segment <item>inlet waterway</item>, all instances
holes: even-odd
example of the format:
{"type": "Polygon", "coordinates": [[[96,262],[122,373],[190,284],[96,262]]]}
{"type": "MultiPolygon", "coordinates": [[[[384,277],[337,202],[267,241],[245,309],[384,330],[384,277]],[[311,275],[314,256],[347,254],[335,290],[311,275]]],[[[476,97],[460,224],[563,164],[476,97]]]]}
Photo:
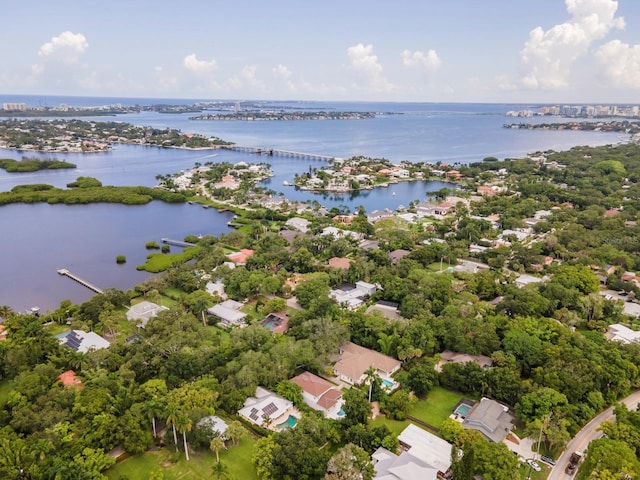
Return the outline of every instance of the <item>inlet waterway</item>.
{"type": "MultiPolygon", "coordinates": [[[[121,121],[161,128],[172,127],[183,131],[213,135],[243,145],[277,148],[341,157],[360,155],[389,158],[393,163],[404,160],[467,164],[491,155],[501,159],[549,149],[562,150],[578,145],[596,145],[616,143],[621,139],[617,134],[595,132],[510,130],[502,128],[507,110],[516,110],[525,107],[512,105],[418,104],[319,104],[304,102],[305,107],[397,113],[365,120],[241,122],[237,121],[192,121],[189,114],[172,115],[150,112],[99,119],[121,121]]],[[[135,265],[144,262],[146,242],[166,237],[181,239],[188,234],[218,234],[227,231],[231,215],[195,205],[175,205],[154,202],[143,206],[96,204],[81,206],[47,205],[11,205],[0,207],[0,264],[4,268],[0,280],[0,302],[20,311],[35,306],[45,310],[55,308],[63,298],[79,303],[91,297],[91,291],[56,273],[57,268],[66,268],[101,288],[112,287],[127,289],[146,278],[148,273],[135,271],[135,265]],[[127,257],[126,265],[115,264],[115,256],[121,254],[127,257]]],[[[295,173],[322,166],[326,162],[225,151],[194,151],[123,145],[104,153],[54,155],[77,165],[76,169],[13,174],[0,170],[0,192],[19,184],[46,183],[61,187],[80,176],[96,177],[106,185],[156,185],[156,175],[173,173],[192,168],[196,162],[266,162],[271,164],[275,175],[263,184],[292,200],[317,201],[328,207],[345,207],[352,210],[361,205],[368,211],[397,208],[414,200],[423,200],[432,192],[449,185],[441,182],[403,182],[384,188],[351,193],[322,195],[283,186],[284,181],[291,182],[295,173]]],[[[1,158],[48,157],[28,152],[0,150],[1,158]]],[[[112,103],[151,103],[143,99],[111,99],[112,103]]],[[[58,103],[78,104],[78,100],[60,98],[58,103]]],[[[93,105],[104,104],[106,99],[94,99],[93,105]]]]}

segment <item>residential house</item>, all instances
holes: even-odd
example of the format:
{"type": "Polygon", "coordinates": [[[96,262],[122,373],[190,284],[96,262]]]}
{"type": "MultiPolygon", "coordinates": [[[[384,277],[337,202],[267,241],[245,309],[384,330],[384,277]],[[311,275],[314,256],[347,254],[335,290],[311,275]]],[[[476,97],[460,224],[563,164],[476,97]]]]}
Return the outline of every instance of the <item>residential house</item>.
{"type": "Polygon", "coordinates": [[[164,310],[168,310],[168,308],[149,301],[143,301],[133,305],[132,305],[126,313],[126,317],[128,321],[138,321],[137,327],[145,328],[149,320],[154,317],[160,312],[164,310]]]}
{"type": "Polygon", "coordinates": [[[220,326],[226,327],[233,326],[237,326],[242,328],[246,326],[245,319],[247,315],[239,310],[243,307],[242,303],[232,300],[225,300],[225,301],[206,310],[208,314],[217,318],[220,326]]]}
{"type": "Polygon", "coordinates": [[[397,249],[387,253],[388,258],[394,263],[394,264],[412,252],[408,251],[410,250],[401,249],[397,249]]]}
{"type": "Polygon", "coordinates": [[[352,261],[351,259],[347,258],[336,257],[332,257],[329,261],[328,264],[330,268],[342,269],[343,270],[348,270],[352,261]]]}
{"type": "Polygon", "coordinates": [[[623,314],[631,316],[635,318],[640,318],[640,304],[635,303],[631,302],[625,302],[623,305],[623,310],[622,312],[623,314]]]}
{"type": "Polygon", "coordinates": [[[6,340],[6,339],[8,336],[8,331],[4,325],[0,324],[0,340],[6,340]]]}
{"type": "Polygon", "coordinates": [[[454,271],[461,272],[472,273],[474,274],[482,270],[489,270],[490,266],[486,264],[480,262],[476,262],[465,260],[460,260],[460,263],[454,267],[454,271]]]}
{"type": "Polygon", "coordinates": [[[453,180],[458,180],[462,178],[462,174],[459,171],[455,170],[450,170],[445,172],[445,178],[453,180]]]}
{"type": "Polygon", "coordinates": [[[262,325],[270,330],[274,333],[286,333],[288,329],[289,318],[287,314],[283,312],[272,312],[267,315],[261,322],[261,326],[262,325]]]}
{"type": "Polygon", "coordinates": [[[61,344],[80,353],[85,353],[89,351],[107,348],[111,345],[107,340],[94,332],[87,332],[80,330],[73,330],[59,338],[61,344]]]}
{"type": "Polygon", "coordinates": [[[357,241],[362,240],[363,236],[362,234],[353,231],[341,229],[331,226],[323,229],[320,235],[324,236],[326,235],[331,236],[335,239],[344,238],[350,238],[357,241]]]}
{"type": "Polygon", "coordinates": [[[343,403],[341,391],[328,381],[309,372],[305,372],[291,379],[290,381],[300,386],[302,390],[304,402],[313,409],[320,411],[328,418],[341,419],[344,415],[342,408],[343,403]]]}
{"type": "Polygon", "coordinates": [[[207,428],[210,432],[212,436],[219,436],[225,440],[226,440],[225,434],[228,428],[228,424],[224,420],[217,416],[206,416],[197,422],[197,426],[207,428]]]}
{"type": "Polygon", "coordinates": [[[394,217],[394,212],[391,211],[387,209],[387,210],[380,211],[376,210],[368,214],[367,215],[367,221],[372,224],[373,224],[380,220],[394,217]]]}
{"type": "Polygon", "coordinates": [[[63,386],[67,388],[73,388],[80,389],[84,386],[80,378],[76,376],[75,372],[72,370],[68,370],[59,375],[58,379],[63,386]]]}
{"type": "Polygon", "coordinates": [[[443,366],[448,363],[465,364],[471,362],[475,363],[483,369],[486,369],[492,366],[493,361],[490,357],[481,355],[471,355],[463,353],[450,351],[446,350],[440,354],[440,360],[435,367],[436,371],[441,371],[443,366]]]}
{"type": "Polygon", "coordinates": [[[515,280],[515,284],[518,288],[522,288],[527,285],[543,282],[545,279],[526,274],[523,274],[518,276],[515,280]]]}
{"type": "Polygon", "coordinates": [[[640,341],[640,331],[635,331],[622,324],[611,324],[605,336],[610,340],[619,342],[623,344],[627,344],[634,343],[640,341]]]}
{"type": "Polygon", "coordinates": [[[306,219],[298,217],[294,217],[289,219],[284,223],[287,227],[291,228],[303,233],[307,233],[311,222],[306,219]]]}
{"type": "Polygon", "coordinates": [[[400,456],[381,447],[372,456],[372,461],[376,475],[373,479],[380,480],[435,480],[439,477],[445,477],[451,466],[452,445],[444,440],[410,423],[398,436],[401,449],[400,456]]]}
{"type": "Polygon", "coordinates": [[[467,414],[462,424],[464,428],[476,430],[489,440],[497,443],[503,441],[514,426],[515,417],[508,412],[508,407],[488,398],[482,398],[480,402],[474,405],[467,414]]]}
{"type": "Polygon", "coordinates": [[[235,252],[228,255],[229,260],[238,265],[245,265],[247,260],[255,253],[254,250],[248,249],[242,249],[238,252],[235,252]]]}
{"type": "Polygon", "coordinates": [[[420,202],[416,208],[416,214],[421,217],[431,217],[441,219],[448,215],[452,207],[450,203],[446,202],[442,202],[438,204],[430,201],[420,202]]]}
{"type": "Polygon", "coordinates": [[[239,415],[248,421],[256,425],[274,430],[285,428],[290,416],[296,417],[300,415],[294,407],[292,402],[260,386],[256,390],[255,396],[247,398],[243,407],[238,412],[239,415]]]}
{"type": "Polygon", "coordinates": [[[384,387],[388,389],[396,388],[397,384],[392,378],[392,374],[399,370],[402,363],[398,360],[378,352],[362,347],[351,342],[348,342],[339,347],[339,358],[334,366],[334,370],[339,379],[352,385],[361,384],[366,380],[366,371],[370,368],[374,368],[378,376],[382,379],[384,387]]]}
{"type": "Polygon", "coordinates": [[[329,294],[330,298],[340,305],[350,310],[355,310],[366,302],[367,298],[377,291],[377,286],[363,281],[359,281],[354,285],[344,284],[338,288],[331,290],[329,294]]]}
{"type": "Polygon", "coordinates": [[[224,284],[222,280],[219,279],[214,282],[209,281],[205,286],[205,290],[212,296],[216,295],[225,300],[227,297],[225,290],[224,284]]]}
{"type": "Polygon", "coordinates": [[[391,320],[398,320],[402,318],[402,317],[398,310],[399,304],[394,302],[383,301],[379,301],[375,304],[370,306],[366,311],[367,314],[370,314],[374,312],[378,312],[383,316],[391,320]]]}

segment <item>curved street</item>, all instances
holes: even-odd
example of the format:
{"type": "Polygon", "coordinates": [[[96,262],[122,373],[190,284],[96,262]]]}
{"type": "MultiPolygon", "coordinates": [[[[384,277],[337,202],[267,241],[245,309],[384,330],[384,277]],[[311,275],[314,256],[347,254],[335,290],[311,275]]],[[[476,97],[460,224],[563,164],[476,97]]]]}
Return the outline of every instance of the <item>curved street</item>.
{"type": "MultiPolygon", "coordinates": [[[[591,420],[569,443],[564,451],[556,461],[556,464],[547,478],[549,480],[568,480],[575,476],[565,474],[564,471],[569,461],[571,454],[576,451],[585,452],[590,441],[599,438],[602,434],[597,430],[603,422],[614,420],[615,416],[613,412],[614,407],[609,407],[591,420]]],[[[633,393],[617,403],[624,403],[630,410],[635,409],[640,401],[640,390],[633,393]]]]}

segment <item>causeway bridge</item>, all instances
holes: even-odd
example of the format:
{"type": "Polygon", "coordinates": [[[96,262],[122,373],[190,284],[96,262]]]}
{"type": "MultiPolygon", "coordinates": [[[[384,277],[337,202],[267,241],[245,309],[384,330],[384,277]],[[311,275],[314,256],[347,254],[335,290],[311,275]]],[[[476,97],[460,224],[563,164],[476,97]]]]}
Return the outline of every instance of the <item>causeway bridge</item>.
{"type": "Polygon", "coordinates": [[[87,281],[73,274],[67,269],[62,268],[57,270],[57,273],[63,276],[65,276],[73,280],[91,290],[97,293],[103,293],[103,290],[94,285],[87,281]]]}
{"type": "Polygon", "coordinates": [[[230,145],[228,146],[222,146],[223,149],[262,155],[274,156],[274,155],[299,159],[318,160],[326,161],[333,160],[341,160],[340,158],[328,155],[301,152],[263,147],[242,146],[234,145],[230,145]]]}

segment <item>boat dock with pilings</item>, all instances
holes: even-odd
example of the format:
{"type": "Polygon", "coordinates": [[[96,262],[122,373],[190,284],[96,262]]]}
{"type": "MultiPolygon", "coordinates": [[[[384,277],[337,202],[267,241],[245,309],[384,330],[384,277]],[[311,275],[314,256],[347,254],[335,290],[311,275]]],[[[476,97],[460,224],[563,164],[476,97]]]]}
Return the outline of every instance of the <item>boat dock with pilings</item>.
{"type": "Polygon", "coordinates": [[[65,276],[73,280],[91,290],[97,293],[103,293],[103,290],[94,285],[87,281],[71,273],[68,269],[63,268],[57,270],[57,273],[63,276],[65,276]]]}
{"type": "Polygon", "coordinates": [[[187,242],[168,238],[162,238],[161,241],[165,244],[181,247],[190,247],[197,246],[193,243],[187,242]]]}

